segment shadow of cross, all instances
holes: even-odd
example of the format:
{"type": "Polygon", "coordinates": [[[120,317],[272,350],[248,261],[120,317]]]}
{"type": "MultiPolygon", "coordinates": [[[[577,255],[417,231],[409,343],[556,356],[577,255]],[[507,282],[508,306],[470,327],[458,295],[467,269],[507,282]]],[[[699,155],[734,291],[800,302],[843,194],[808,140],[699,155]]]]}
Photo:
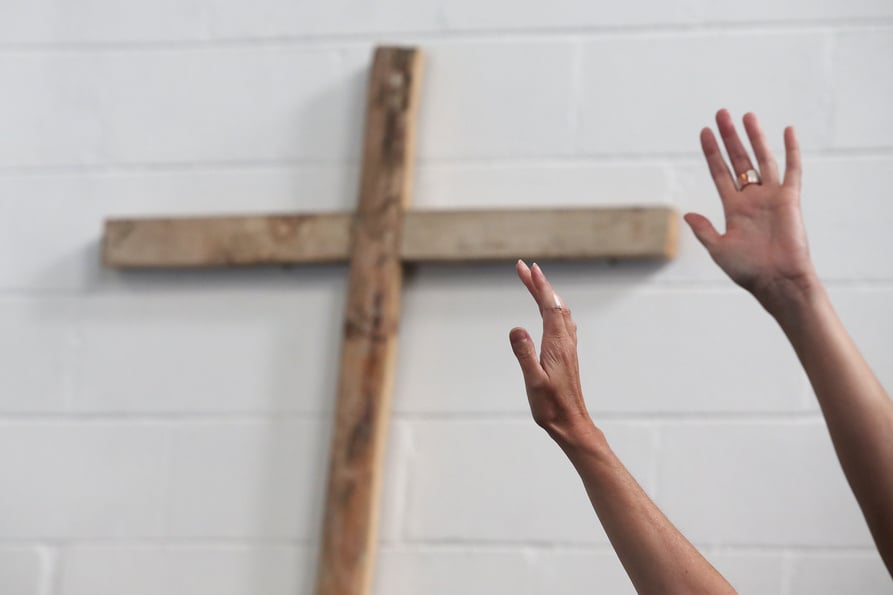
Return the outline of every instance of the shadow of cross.
{"type": "Polygon", "coordinates": [[[421,74],[421,53],[415,48],[380,47],[375,50],[368,91],[360,195],[357,209],[351,213],[297,214],[195,218],[118,219],[106,221],[102,255],[107,266],[123,268],[200,267],[349,262],[350,266],[333,442],[330,453],[328,485],[316,590],[317,595],[367,595],[371,590],[375,553],[378,508],[400,305],[403,264],[417,262],[465,262],[528,259],[586,259],[671,258],[675,255],[677,216],[669,207],[420,212],[405,209],[409,205],[415,125],[421,74]]]}

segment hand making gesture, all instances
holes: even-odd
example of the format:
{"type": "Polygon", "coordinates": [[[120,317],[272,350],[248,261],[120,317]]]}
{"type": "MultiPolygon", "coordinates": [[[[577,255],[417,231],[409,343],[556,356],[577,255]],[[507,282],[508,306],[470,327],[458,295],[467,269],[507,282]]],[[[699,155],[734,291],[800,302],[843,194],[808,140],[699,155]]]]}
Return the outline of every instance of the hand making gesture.
{"type": "Polygon", "coordinates": [[[520,365],[533,418],[562,448],[579,473],[591,502],[617,554],[639,593],[709,593],[713,594],[734,593],[732,587],[665,517],[630,474],[610,448],[606,438],[589,416],[583,396],[579,375],[576,326],[568,308],[536,264],[531,268],[520,260],[516,266],[518,275],[536,302],[543,320],[542,341],[539,356],[529,332],[519,327],[510,331],[511,345],[520,365]]]}
{"type": "MultiPolygon", "coordinates": [[[[712,131],[703,129],[699,138],[725,213],[725,233],[720,234],[704,216],[690,212],[684,217],[716,263],[737,283],[752,293],[778,322],[792,344],[814,388],[839,459],[887,568],[893,570],[893,443],[893,404],[839,321],[810,260],[800,208],[801,161],[795,132],[789,126],[784,133],[786,158],[785,171],[782,177],[754,114],[744,116],[744,126],[757,162],[755,167],[737,133],[730,114],[722,109],[715,119],[731,163],[729,168],[712,131]]],[[[532,415],[564,451],[580,475],[595,510],[622,563],[639,593],[731,593],[735,591],[656,507],[618,459],[587,412],[579,377],[576,328],[569,310],[536,264],[531,268],[519,260],[516,271],[537,304],[544,323],[539,356],[529,332],[520,328],[511,329],[510,342],[522,371],[532,415]]]]}
{"type": "Polygon", "coordinates": [[[684,216],[695,235],[706,248],[713,259],[735,282],[749,291],[771,312],[784,304],[784,297],[807,291],[818,283],[809,255],[800,207],[801,161],[797,139],[793,127],[784,130],[785,155],[785,170],[782,176],[757,119],[752,112],[744,116],[743,123],[758,163],[755,168],[736,130],[728,110],[720,110],[716,116],[716,123],[731,162],[731,169],[727,165],[713,132],[708,127],[702,130],[700,136],[701,145],[724,209],[727,230],[721,235],[704,216],[692,212],[684,216]]]}
{"type": "Polygon", "coordinates": [[[742,120],[760,169],[757,173],[736,131],[733,121],[727,110],[718,111],[716,121],[733,169],[728,168],[712,132],[708,128],[701,131],[701,145],[725,211],[726,233],[721,235],[702,215],[690,213],[684,217],[717,264],[737,283],[752,293],[775,318],[795,350],[815,392],[839,460],[887,568],[893,575],[893,515],[890,511],[893,500],[893,403],[840,321],[810,259],[800,208],[801,159],[795,134],[791,127],[785,129],[786,170],[782,178],[755,116],[747,113],[742,120]]]}
{"type": "Polygon", "coordinates": [[[531,270],[523,261],[518,261],[516,268],[518,275],[536,302],[543,320],[542,344],[539,357],[529,333],[523,328],[512,329],[510,336],[511,345],[521,367],[529,403],[534,420],[555,438],[571,439],[590,432],[594,427],[586,408],[580,384],[577,351],[576,325],[572,319],[570,311],[549,283],[539,266],[534,263],[531,270]]]}

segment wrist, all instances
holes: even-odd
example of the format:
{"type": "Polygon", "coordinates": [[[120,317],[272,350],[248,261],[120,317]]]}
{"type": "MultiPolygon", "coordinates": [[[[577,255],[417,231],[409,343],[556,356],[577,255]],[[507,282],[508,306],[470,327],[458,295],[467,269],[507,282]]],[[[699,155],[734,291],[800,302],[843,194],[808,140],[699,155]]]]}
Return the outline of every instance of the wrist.
{"type": "Polygon", "coordinates": [[[575,424],[558,427],[546,428],[549,435],[567,455],[572,460],[581,455],[601,455],[609,450],[606,438],[601,430],[587,417],[575,424]]]}
{"type": "Polygon", "coordinates": [[[769,314],[783,326],[789,322],[793,322],[805,312],[826,298],[824,287],[817,275],[811,271],[800,275],[772,281],[758,288],[753,292],[754,296],[769,314]]]}

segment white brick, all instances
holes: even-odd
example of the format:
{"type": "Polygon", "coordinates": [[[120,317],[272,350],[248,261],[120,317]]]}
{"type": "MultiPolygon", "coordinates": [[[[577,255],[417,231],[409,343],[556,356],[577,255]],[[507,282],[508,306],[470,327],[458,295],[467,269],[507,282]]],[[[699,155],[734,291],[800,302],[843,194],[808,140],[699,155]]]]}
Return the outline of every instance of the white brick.
{"type": "Polygon", "coordinates": [[[97,88],[106,131],[104,157],[113,162],[155,162],[299,159],[342,159],[359,156],[362,110],[369,56],[364,50],[346,53],[325,49],[232,49],[143,52],[89,56],[102,76],[102,84],[97,88]]]}
{"type": "Polygon", "coordinates": [[[579,341],[585,345],[581,373],[593,410],[650,412],[731,411],[739,412],[801,410],[804,405],[807,382],[792,351],[772,320],[753,299],[742,291],[706,293],[668,291],[651,293],[607,293],[600,295],[584,294],[571,302],[573,293],[563,296],[571,303],[584,304],[575,316],[579,326],[579,341]],[[742,362],[759,373],[742,373],[742,362]]]}
{"type": "Polygon", "coordinates": [[[120,42],[165,41],[296,36],[316,37],[335,34],[370,33],[429,30],[440,28],[437,1],[427,0],[410,3],[394,0],[372,4],[359,0],[340,0],[323,3],[259,0],[249,5],[231,0],[171,0],[130,2],[125,6],[110,0],[82,0],[76,4],[55,3],[47,0],[11,0],[0,6],[0,42],[120,42]]]}
{"type": "Polygon", "coordinates": [[[101,156],[103,138],[102,115],[96,90],[102,85],[102,73],[92,64],[97,58],[86,58],[82,55],[52,54],[23,54],[7,53],[0,55],[0,79],[4,84],[4,109],[0,111],[0,126],[5,132],[0,141],[0,166],[64,163],[73,164],[94,162],[101,156]]]}
{"type": "Polygon", "coordinates": [[[64,410],[67,403],[74,334],[71,300],[63,298],[0,298],[0,358],[3,362],[0,372],[0,412],[48,412],[64,410]]]}
{"type": "Polygon", "coordinates": [[[419,124],[419,156],[424,159],[467,159],[487,157],[521,157],[566,155],[572,151],[576,131],[572,115],[573,47],[567,43],[545,42],[507,42],[434,43],[425,45],[425,80],[420,99],[419,124]]]}
{"type": "Polygon", "coordinates": [[[73,410],[88,412],[309,412],[330,410],[336,387],[342,308],[343,270],[302,273],[299,286],[283,278],[278,283],[267,277],[228,271],[214,283],[202,282],[200,275],[189,281],[175,275],[162,275],[139,280],[139,295],[114,294],[85,300],[79,317],[82,328],[76,363],[73,410]],[[260,281],[263,289],[240,288],[260,281]],[[192,282],[194,289],[173,286],[192,282]]]}
{"type": "Polygon", "coordinates": [[[6,0],[0,7],[0,41],[8,43],[25,42],[129,41],[165,40],[199,38],[204,36],[203,3],[193,0],[170,0],[129,2],[124,4],[108,0],[80,0],[76,3],[55,2],[51,0],[6,0]]]}
{"type": "Polygon", "coordinates": [[[837,34],[833,63],[834,81],[833,90],[834,124],[833,138],[835,146],[850,147],[890,147],[893,134],[893,119],[889,107],[893,101],[893,80],[888,76],[889,66],[893,60],[893,29],[887,28],[871,31],[856,31],[837,34]]]}
{"type": "Polygon", "coordinates": [[[167,489],[167,466],[170,434],[164,427],[126,423],[84,423],[79,424],[51,423],[4,424],[0,436],[0,468],[4,469],[4,489],[0,491],[0,533],[7,539],[135,538],[161,536],[164,532],[164,495],[167,489]]]}
{"type": "Polygon", "coordinates": [[[855,280],[878,279],[893,279],[893,264],[889,259],[878,256],[893,252],[893,241],[884,224],[893,218],[893,208],[885,185],[880,182],[893,166],[893,157],[876,158],[832,159],[828,158],[810,159],[804,165],[804,186],[802,202],[812,256],[820,274],[827,279],[850,279],[855,280]]]}
{"type": "MultiPolygon", "coordinates": [[[[795,356],[774,321],[742,290],[704,292],[624,287],[610,289],[594,285],[594,276],[589,268],[544,265],[555,287],[573,310],[578,329],[582,383],[589,407],[594,413],[614,413],[799,411],[807,407],[808,384],[795,356]],[[759,374],[741,374],[741,361],[759,374]]],[[[498,270],[421,272],[406,291],[394,406],[400,412],[439,411],[526,412],[528,408],[518,364],[510,350],[507,334],[514,325],[526,326],[538,343],[542,328],[536,307],[508,264],[498,270]],[[463,380],[461,390],[455,385],[456,370],[461,370],[463,380]],[[432,358],[432,349],[446,355],[432,358]]]]}
{"type": "Polygon", "coordinates": [[[518,280],[511,265],[505,264],[498,267],[450,270],[422,269],[407,280],[402,303],[403,312],[395,380],[394,409],[399,413],[442,411],[491,412],[495,411],[527,413],[528,407],[518,366],[507,339],[511,326],[532,318],[537,309],[518,280]],[[462,377],[461,388],[456,385],[457,373],[462,377]]]}
{"type": "Polygon", "coordinates": [[[313,539],[319,534],[324,494],[329,436],[320,422],[282,420],[266,422],[183,423],[176,433],[169,505],[170,535],[183,538],[244,538],[313,539]]]}
{"type": "Polygon", "coordinates": [[[490,3],[484,8],[471,0],[452,0],[444,4],[445,19],[451,28],[477,30],[506,30],[577,29],[582,27],[604,29],[621,26],[659,26],[710,23],[755,23],[814,20],[831,21],[842,19],[859,19],[893,17],[893,10],[885,0],[860,0],[845,3],[834,0],[787,0],[780,2],[765,0],[740,4],[707,0],[675,0],[647,3],[647,10],[639,3],[611,4],[581,0],[559,0],[546,4],[529,0],[506,3],[490,3]]]}
{"type": "Polygon", "coordinates": [[[584,150],[590,153],[643,153],[656,152],[693,153],[699,151],[698,134],[701,128],[712,123],[716,109],[727,107],[738,117],[748,110],[758,113],[766,130],[779,130],[788,123],[797,123],[803,146],[827,147],[829,109],[826,98],[830,83],[823,58],[829,38],[817,33],[755,34],[723,34],[625,36],[604,38],[587,43],[584,48],[581,124],[584,150]],[[760,85],[740,84],[749,80],[760,80],[760,85]]]}
{"type": "Polygon", "coordinates": [[[72,187],[69,197],[60,183],[53,189],[47,184],[19,184],[0,178],[0,207],[4,215],[0,220],[0,283],[2,289],[53,289],[83,287],[97,277],[99,264],[98,246],[100,237],[102,216],[83,196],[78,188],[72,187]],[[25,185],[33,187],[34,192],[18,192],[25,185]],[[39,196],[38,186],[48,190],[47,195],[39,196]]]}
{"type": "Polygon", "coordinates": [[[842,593],[856,593],[867,595],[879,595],[891,593],[891,577],[877,553],[858,553],[836,552],[834,553],[806,553],[798,555],[794,559],[790,591],[791,595],[834,595],[842,593]]]}
{"type": "Polygon", "coordinates": [[[795,21],[800,22],[817,20],[830,22],[847,19],[864,19],[881,18],[893,16],[893,5],[883,0],[857,0],[842,2],[835,0],[785,0],[780,2],[771,0],[756,0],[748,3],[716,2],[709,0],[699,0],[699,11],[702,19],[708,22],[719,23],[757,23],[787,21],[795,21]]]}
{"type": "MultiPolygon", "coordinates": [[[[607,539],[590,505],[576,472],[558,447],[531,421],[488,422],[484,421],[419,421],[412,425],[414,451],[410,464],[410,487],[406,513],[406,537],[411,540],[434,541],[464,540],[497,542],[514,541],[607,543],[607,539]]],[[[647,490],[650,485],[650,466],[654,457],[651,431],[645,427],[618,423],[602,425],[612,447],[647,490]]]]}
{"type": "Polygon", "coordinates": [[[413,435],[408,423],[401,420],[391,420],[389,423],[383,477],[378,535],[379,542],[385,544],[400,543],[403,539],[410,478],[410,461],[414,452],[413,435]]]}
{"type": "Polygon", "coordinates": [[[372,3],[361,0],[337,0],[326,2],[294,2],[287,0],[261,0],[248,5],[234,0],[215,0],[208,5],[208,22],[214,37],[261,37],[297,35],[314,37],[332,34],[367,33],[379,34],[413,31],[427,31],[441,29],[440,6],[438,0],[420,0],[408,3],[402,0],[383,0],[372,3]]]}
{"type": "MultiPolygon", "coordinates": [[[[172,536],[183,538],[260,538],[317,541],[321,532],[330,449],[330,420],[324,422],[297,420],[258,422],[182,423],[176,434],[169,509],[172,536]]],[[[410,453],[411,439],[404,424],[391,423],[388,436],[379,537],[384,543],[400,540],[405,506],[406,476],[406,461],[410,453]]]]}
{"type": "Polygon", "coordinates": [[[353,208],[356,201],[357,174],[355,168],[339,166],[283,167],[145,172],[141,173],[0,176],[0,209],[5,215],[0,221],[0,288],[78,289],[108,283],[120,277],[102,269],[98,253],[103,221],[107,217],[156,215],[161,216],[230,214],[235,213],[325,211],[353,208]]]}
{"type": "Polygon", "coordinates": [[[817,420],[807,422],[693,423],[670,426],[662,429],[657,497],[660,505],[689,539],[699,543],[755,545],[868,546],[871,540],[860,512],[842,474],[823,423],[817,420]]]}
{"type": "Polygon", "coordinates": [[[500,164],[423,164],[419,169],[413,205],[422,208],[454,209],[493,208],[541,208],[612,206],[635,206],[670,203],[671,173],[667,167],[655,164],[639,163],[632,164],[564,163],[559,161],[546,163],[500,164]]]}
{"type": "Polygon", "coordinates": [[[7,55],[0,62],[0,76],[14,92],[10,114],[0,121],[9,132],[0,143],[0,165],[41,165],[83,163],[124,163],[296,159],[343,159],[358,156],[365,78],[369,57],[364,50],[349,54],[327,49],[240,49],[166,50],[101,53],[7,55]]]}
{"type": "Polygon", "coordinates": [[[558,550],[489,548],[485,549],[472,546],[466,549],[454,547],[434,547],[389,549],[381,553],[375,593],[382,595],[443,595],[459,593],[466,595],[488,595],[496,593],[512,593],[516,595],[540,595],[544,593],[567,595],[588,591],[618,594],[635,592],[615,554],[611,551],[566,551],[558,550]]]}
{"type": "Polygon", "coordinates": [[[592,27],[604,28],[627,25],[660,25],[690,22],[697,19],[699,0],[675,0],[651,3],[647,10],[642,10],[640,5],[629,3],[608,5],[602,2],[588,2],[584,0],[558,0],[547,3],[525,0],[513,2],[491,2],[483,9],[482,5],[471,0],[452,0],[443,4],[445,19],[452,28],[496,30],[515,29],[550,29],[592,27]]]}
{"type": "Polygon", "coordinates": [[[75,546],[66,549],[62,564],[63,570],[59,595],[185,595],[291,595],[311,592],[313,575],[310,550],[292,546],[247,546],[75,546]]]}
{"type": "MultiPolygon", "coordinates": [[[[410,547],[388,548],[381,552],[375,592],[384,595],[414,595],[420,593],[435,595],[461,593],[468,595],[480,595],[510,592],[519,595],[540,595],[544,593],[567,595],[588,591],[613,594],[636,593],[615,552],[609,548],[595,550],[554,548],[544,549],[529,547],[514,549],[504,547],[486,548],[467,546],[410,547]]],[[[707,554],[709,558],[741,594],[781,594],[782,577],[782,558],[776,554],[733,553],[707,554]]]]}
{"type": "Polygon", "coordinates": [[[48,584],[47,577],[51,571],[49,557],[49,552],[38,548],[14,547],[0,547],[0,587],[5,595],[44,595],[44,585],[48,584]]]}

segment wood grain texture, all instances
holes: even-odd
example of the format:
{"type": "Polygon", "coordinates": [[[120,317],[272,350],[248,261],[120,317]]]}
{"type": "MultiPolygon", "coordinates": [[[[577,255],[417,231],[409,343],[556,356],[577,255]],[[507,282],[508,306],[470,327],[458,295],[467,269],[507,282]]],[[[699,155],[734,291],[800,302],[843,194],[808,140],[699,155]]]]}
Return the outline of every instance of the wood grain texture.
{"type": "Polygon", "coordinates": [[[332,213],[312,215],[280,215],[258,216],[124,219],[106,221],[103,243],[103,261],[107,266],[121,268],[155,268],[241,266],[269,264],[295,264],[313,262],[345,262],[349,256],[352,213],[332,213]]]}
{"type": "Polygon", "coordinates": [[[316,590],[317,595],[367,595],[371,590],[376,548],[378,513],[396,349],[402,279],[400,248],[403,210],[409,203],[414,133],[421,72],[421,54],[416,49],[380,48],[375,51],[369,87],[359,204],[355,215],[334,435],[330,453],[328,490],[316,590]]]}
{"type": "Polygon", "coordinates": [[[462,262],[528,259],[551,260],[570,260],[612,258],[670,258],[675,255],[677,218],[673,210],[667,207],[647,208],[613,208],[591,209],[442,212],[417,212],[407,214],[401,254],[406,262],[462,262]]]}
{"type": "MultiPolygon", "coordinates": [[[[514,260],[518,258],[548,260],[651,258],[673,258],[676,250],[677,215],[668,207],[547,210],[409,211],[405,213],[400,252],[403,262],[461,262],[514,260]]],[[[106,265],[121,268],[244,266],[336,262],[346,262],[350,256],[352,215],[346,212],[314,215],[285,215],[167,219],[138,219],[107,221],[103,253],[106,265]]]]}

